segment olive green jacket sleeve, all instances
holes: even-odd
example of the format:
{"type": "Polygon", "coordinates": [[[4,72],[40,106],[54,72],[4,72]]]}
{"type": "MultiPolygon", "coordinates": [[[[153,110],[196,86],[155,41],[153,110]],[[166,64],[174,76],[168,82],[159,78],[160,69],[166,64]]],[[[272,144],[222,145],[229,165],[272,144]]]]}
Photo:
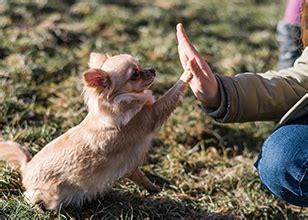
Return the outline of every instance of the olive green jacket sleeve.
{"type": "Polygon", "coordinates": [[[295,62],[294,67],[279,71],[270,71],[258,74],[248,73],[239,74],[233,77],[223,76],[216,76],[218,81],[221,95],[221,102],[218,109],[206,109],[208,115],[221,122],[240,122],[249,121],[272,120],[278,120],[308,92],[308,46],[303,52],[300,58],[295,62]]]}

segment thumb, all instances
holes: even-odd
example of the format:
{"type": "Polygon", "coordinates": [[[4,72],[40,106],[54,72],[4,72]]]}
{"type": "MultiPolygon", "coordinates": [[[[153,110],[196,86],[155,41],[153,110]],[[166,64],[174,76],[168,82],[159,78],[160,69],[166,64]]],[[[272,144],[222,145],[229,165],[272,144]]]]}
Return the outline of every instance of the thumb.
{"type": "Polygon", "coordinates": [[[194,75],[198,76],[202,74],[202,70],[197,62],[195,57],[194,57],[188,61],[188,65],[187,66],[189,72],[190,70],[193,74],[194,75]]]}

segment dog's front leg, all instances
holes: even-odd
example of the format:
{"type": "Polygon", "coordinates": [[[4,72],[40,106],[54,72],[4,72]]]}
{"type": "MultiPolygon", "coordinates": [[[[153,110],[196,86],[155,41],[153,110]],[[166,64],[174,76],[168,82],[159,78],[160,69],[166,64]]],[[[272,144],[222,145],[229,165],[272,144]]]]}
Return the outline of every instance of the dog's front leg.
{"type": "Polygon", "coordinates": [[[161,190],[160,186],[156,185],[149,180],[142,171],[138,168],[129,176],[129,179],[136,183],[138,185],[144,187],[147,191],[151,192],[155,192],[156,193],[161,191],[161,190]]]}
{"type": "Polygon", "coordinates": [[[181,77],[171,89],[170,89],[161,97],[153,104],[153,108],[152,113],[153,122],[155,122],[154,130],[155,130],[161,126],[166,120],[174,110],[175,110],[188,86],[193,76],[191,72],[187,71],[185,71],[182,75],[181,77]]]}

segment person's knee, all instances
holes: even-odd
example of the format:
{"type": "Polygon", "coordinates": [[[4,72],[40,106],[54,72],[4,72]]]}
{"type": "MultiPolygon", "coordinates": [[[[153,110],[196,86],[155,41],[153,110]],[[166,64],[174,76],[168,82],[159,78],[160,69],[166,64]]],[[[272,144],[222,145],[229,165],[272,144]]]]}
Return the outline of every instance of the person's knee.
{"type": "Polygon", "coordinates": [[[282,147],[277,141],[270,138],[265,143],[261,155],[258,166],[258,170],[261,181],[264,185],[272,191],[282,194],[286,187],[285,185],[288,184],[288,181],[291,181],[291,177],[287,178],[290,174],[288,171],[289,166],[293,166],[290,164],[294,162],[290,160],[290,159],[281,148],[282,147]]]}
{"type": "Polygon", "coordinates": [[[290,129],[296,129],[290,125],[289,127],[281,128],[271,135],[265,142],[257,164],[257,167],[262,184],[272,192],[272,193],[290,203],[304,206],[308,206],[308,173],[307,169],[308,165],[307,154],[308,156],[307,145],[307,141],[300,135],[296,135],[296,131],[293,130],[293,136],[290,129]]]}

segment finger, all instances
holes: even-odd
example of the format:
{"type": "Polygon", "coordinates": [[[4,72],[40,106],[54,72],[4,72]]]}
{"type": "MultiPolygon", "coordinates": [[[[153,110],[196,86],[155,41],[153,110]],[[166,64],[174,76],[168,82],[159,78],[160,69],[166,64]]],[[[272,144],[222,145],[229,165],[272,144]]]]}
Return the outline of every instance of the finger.
{"type": "Polygon", "coordinates": [[[201,74],[202,74],[202,70],[198,64],[195,58],[191,59],[190,59],[187,64],[187,68],[189,72],[190,71],[194,74],[192,75],[197,75],[197,76],[201,74]]]}
{"type": "Polygon", "coordinates": [[[176,31],[177,39],[179,44],[186,44],[190,45],[191,44],[189,39],[182,24],[181,23],[177,25],[177,33],[176,31]]]}
{"type": "Polygon", "coordinates": [[[193,59],[191,58],[195,57],[197,62],[202,70],[207,71],[209,68],[207,64],[204,60],[201,55],[195,48],[191,43],[185,31],[183,24],[179,23],[177,26],[177,36],[179,43],[180,48],[181,48],[183,53],[189,58],[187,59],[193,59]]]}
{"type": "Polygon", "coordinates": [[[195,56],[194,52],[195,53],[197,52],[193,45],[191,43],[188,37],[182,24],[181,23],[177,25],[177,37],[179,45],[183,48],[184,54],[185,52],[188,56],[188,57],[192,59],[193,56],[195,56]]]}
{"type": "Polygon", "coordinates": [[[196,61],[198,64],[200,69],[204,72],[204,71],[207,72],[208,72],[208,71],[210,68],[208,64],[206,62],[202,57],[200,58],[201,57],[196,57],[196,61]]]}
{"type": "Polygon", "coordinates": [[[180,46],[178,46],[178,52],[180,60],[181,63],[183,68],[186,69],[187,64],[188,60],[187,56],[184,54],[180,46]]]}
{"type": "Polygon", "coordinates": [[[178,25],[177,23],[177,37],[179,41],[183,41],[188,43],[189,45],[190,43],[190,41],[185,31],[183,24],[179,23],[178,25]]]}

